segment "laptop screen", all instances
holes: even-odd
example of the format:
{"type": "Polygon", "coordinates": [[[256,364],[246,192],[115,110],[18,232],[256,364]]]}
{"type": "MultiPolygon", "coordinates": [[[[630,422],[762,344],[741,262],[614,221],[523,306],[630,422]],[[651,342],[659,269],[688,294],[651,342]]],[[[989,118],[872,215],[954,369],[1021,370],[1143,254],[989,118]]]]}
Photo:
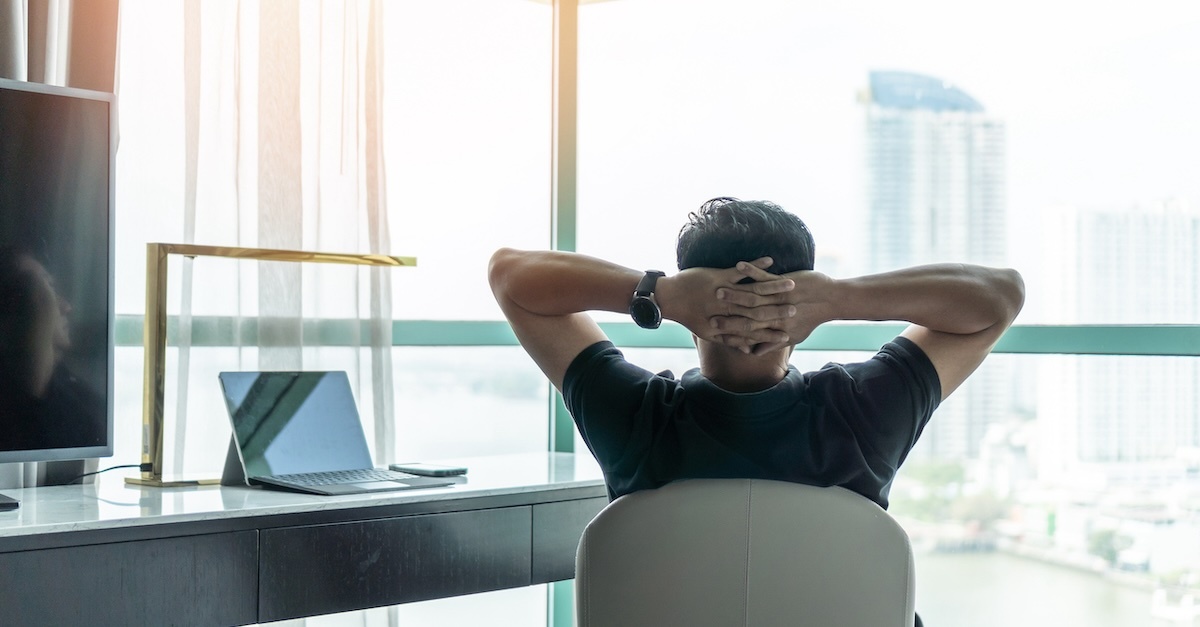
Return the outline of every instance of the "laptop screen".
{"type": "Polygon", "coordinates": [[[332,372],[222,372],[219,376],[232,423],[234,435],[248,477],[341,470],[368,469],[373,465],[346,372],[332,372]]]}

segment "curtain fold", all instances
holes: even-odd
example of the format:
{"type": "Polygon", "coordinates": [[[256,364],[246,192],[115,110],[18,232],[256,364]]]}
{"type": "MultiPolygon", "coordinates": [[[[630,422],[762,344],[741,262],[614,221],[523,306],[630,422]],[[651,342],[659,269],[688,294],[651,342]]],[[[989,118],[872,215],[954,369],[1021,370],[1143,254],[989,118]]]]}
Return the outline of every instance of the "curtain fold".
{"type": "Polygon", "coordinates": [[[115,53],[117,0],[90,0],[83,2],[68,0],[0,0],[0,77],[62,86],[67,85],[102,91],[112,91],[115,53]],[[75,21],[84,21],[76,27],[75,21]]]}
{"type": "MultiPolygon", "coordinates": [[[[384,254],[391,250],[387,205],[385,162],[383,144],[383,32],[380,0],[369,0],[366,51],[364,58],[365,75],[363,101],[366,122],[363,132],[365,139],[364,168],[369,246],[370,252],[384,254]]],[[[382,383],[375,388],[381,392],[374,395],[375,438],[376,456],[394,462],[396,448],[392,361],[391,268],[370,268],[371,283],[369,319],[371,323],[370,345],[372,370],[372,381],[382,383]]]]}
{"type": "MultiPolygon", "coordinates": [[[[200,15],[200,0],[183,0],[183,55],[182,60],[184,124],[184,183],[182,227],[182,243],[195,244],[198,163],[200,136],[200,52],[202,36],[200,15]]],[[[181,261],[181,303],[178,317],[176,381],[185,382],[190,380],[192,348],[191,343],[193,325],[194,259],[186,258],[181,261]]],[[[176,475],[183,473],[183,462],[185,458],[185,444],[188,440],[187,408],[189,397],[189,385],[176,385],[175,413],[183,418],[176,423],[177,434],[172,443],[171,470],[176,475]]]]}
{"type": "Polygon", "coordinates": [[[26,81],[27,75],[28,17],[27,0],[0,0],[0,77],[26,81]]]}
{"type": "MultiPolygon", "coordinates": [[[[383,181],[381,4],[372,0],[214,3],[184,0],[183,101],[186,139],[182,238],[189,243],[346,252],[391,254],[386,213],[386,190],[383,181]]],[[[330,268],[291,263],[247,262],[227,274],[230,289],[221,294],[191,293],[202,282],[192,279],[190,262],[182,263],[178,365],[168,375],[175,398],[167,429],[170,473],[191,474],[211,468],[212,444],[200,442],[220,416],[188,414],[195,405],[188,385],[209,385],[208,373],[198,373],[186,330],[199,300],[217,299],[238,318],[236,328],[254,331],[258,339],[240,345],[238,366],[244,369],[349,369],[377,463],[395,462],[391,350],[391,269],[330,268]],[[359,322],[351,348],[358,356],[349,367],[303,333],[307,318],[346,318],[359,322]]]]}

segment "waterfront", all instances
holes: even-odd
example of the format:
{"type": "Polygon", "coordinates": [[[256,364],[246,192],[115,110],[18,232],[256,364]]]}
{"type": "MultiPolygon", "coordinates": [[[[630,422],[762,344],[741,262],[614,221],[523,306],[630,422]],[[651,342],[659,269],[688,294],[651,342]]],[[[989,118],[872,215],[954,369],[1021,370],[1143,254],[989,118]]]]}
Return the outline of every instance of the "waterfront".
{"type": "Polygon", "coordinates": [[[1182,623],[1150,618],[1151,592],[1124,585],[1094,574],[998,552],[984,553],[920,553],[916,556],[917,584],[917,609],[927,627],[1008,627],[1018,625],[1025,627],[1176,627],[1199,624],[1195,621],[1182,623]]]}

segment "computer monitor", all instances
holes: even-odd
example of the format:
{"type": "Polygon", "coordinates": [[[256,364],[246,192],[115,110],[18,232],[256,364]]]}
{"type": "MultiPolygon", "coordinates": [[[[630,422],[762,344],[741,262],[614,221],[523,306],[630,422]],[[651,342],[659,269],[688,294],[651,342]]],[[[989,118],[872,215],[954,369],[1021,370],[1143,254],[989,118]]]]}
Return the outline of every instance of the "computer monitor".
{"type": "Polygon", "coordinates": [[[111,94],[0,79],[0,462],[52,461],[113,455],[114,231],[115,99],[111,94]]]}

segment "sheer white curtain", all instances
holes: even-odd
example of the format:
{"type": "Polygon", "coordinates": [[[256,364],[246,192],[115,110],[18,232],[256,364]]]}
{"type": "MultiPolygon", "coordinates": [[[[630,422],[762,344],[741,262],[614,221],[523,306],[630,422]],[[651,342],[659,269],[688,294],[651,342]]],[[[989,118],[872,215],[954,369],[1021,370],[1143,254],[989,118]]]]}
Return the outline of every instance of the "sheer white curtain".
{"type": "MultiPolygon", "coordinates": [[[[177,75],[162,77],[165,82],[183,79],[184,173],[177,242],[337,252],[402,254],[390,249],[383,170],[380,13],[383,3],[376,0],[343,0],[315,2],[209,2],[183,0],[180,42],[184,50],[177,75]]],[[[350,349],[358,353],[348,366],[364,416],[370,416],[376,463],[392,461],[394,446],[391,339],[391,270],[314,267],[294,263],[236,262],[215,283],[200,279],[201,265],[213,260],[189,261],[179,260],[178,330],[174,361],[168,361],[166,473],[178,475],[212,467],[212,456],[225,450],[210,441],[212,432],[227,433],[225,418],[195,411],[194,396],[215,390],[215,372],[193,372],[197,348],[191,345],[193,318],[212,313],[234,316],[240,345],[238,369],[344,369],[346,360],[331,364],[313,336],[304,332],[306,321],[324,318],[352,319],[350,349]],[[190,463],[195,456],[207,457],[198,465],[190,463]]],[[[138,19],[136,2],[123,5],[122,20],[138,19]]]]}
{"type": "Polygon", "coordinates": [[[58,85],[66,85],[70,38],[71,0],[0,0],[0,77],[58,85]]]}

